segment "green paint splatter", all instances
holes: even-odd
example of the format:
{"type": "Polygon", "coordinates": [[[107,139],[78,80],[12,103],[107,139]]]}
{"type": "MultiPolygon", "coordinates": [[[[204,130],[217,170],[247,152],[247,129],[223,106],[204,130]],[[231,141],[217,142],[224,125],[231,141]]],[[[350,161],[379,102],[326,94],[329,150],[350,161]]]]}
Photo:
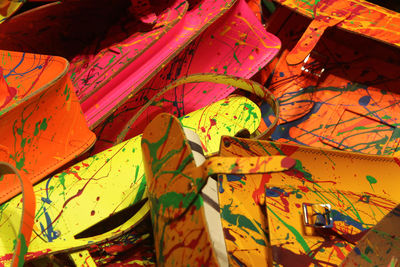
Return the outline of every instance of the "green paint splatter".
{"type": "Polygon", "coordinates": [[[228,222],[239,227],[247,233],[249,233],[242,228],[245,228],[251,230],[257,233],[259,233],[257,227],[253,224],[251,220],[244,216],[240,214],[235,214],[231,213],[230,208],[229,210],[230,205],[224,205],[224,206],[221,210],[221,217],[228,222]]]}
{"type": "Polygon", "coordinates": [[[17,128],[17,133],[18,135],[22,135],[23,133],[23,132],[22,128],[17,128]]]}
{"type": "Polygon", "coordinates": [[[160,210],[161,206],[162,208],[162,213],[164,213],[167,208],[171,208],[176,209],[181,208],[185,209],[189,207],[194,199],[196,200],[193,202],[194,208],[195,206],[197,211],[198,210],[202,207],[202,201],[199,201],[199,197],[197,197],[197,193],[195,192],[191,192],[185,195],[175,192],[167,192],[159,197],[158,202],[158,204],[156,210],[160,210]]]}
{"type": "Polygon", "coordinates": [[[246,122],[250,120],[252,116],[255,119],[259,118],[258,117],[256,110],[259,108],[257,106],[257,109],[252,105],[248,103],[245,103],[244,106],[248,112],[248,116],[245,120],[246,122]]]}
{"type": "Polygon", "coordinates": [[[68,84],[67,84],[64,91],[64,95],[66,95],[66,101],[68,101],[70,97],[70,90],[68,86],[68,84]]]}
{"type": "Polygon", "coordinates": [[[225,76],[227,74],[227,70],[228,66],[224,65],[226,66],[223,66],[225,76]]]}
{"type": "Polygon", "coordinates": [[[40,121],[35,124],[34,136],[36,136],[39,132],[39,127],[40,121]]]}
{"type": "Polygon", "coordinates": [[[240,61],[239,61],[237,56],[235,52],[233,54],[234,59],[240,64],[241,64],[240,61]]]}
{"type": "Polygon", "coordinates": [[[368,181],[370,184],[374,184],[377,183],[377,180],[373,177],[369,175],[366,176],[366,177],[368,181]]]}
{"type": "MultiPolygon", "coordinates": [[[[141,181],[141,182],[137,191],[137,193],[134,200],[132,204],[135,204],[141,200],[142,200],[144,194],[146,189],[146,180],[144,176],[142,176],[141,181]]],[[[136,182],[136,177],[135,180],[136,182]]]]}
{"type": "Polygon", "coordinates": [[[21,147],[24,148],[26,143],[26,138],[22,138],[21,143],[21,147]]]}
{"type": "Polygon", "coordinates": [[[266,244],[264,240],[262,239],[256,239],[253,237],[252,237],[254,241],[260,245],[265,246],[266,246],[266,244]]]}
{"type": "Polygon", "coordinates": [[[62,172],[59,176],[59,181],[61,185],[62,185],[64,190],[66,190],[65,181],[65,176],[68,174],[64,172],[62,172]]]}
{"type": "Polygon", "coordinates": [[[76,73],[77,72],[72,72],[70,76],[71,80],[74,81],[75,81],[76,73]]]}
{"type": "MultiPolygon", "coordinates": [[[[303,174],[303,178],[304,178],[309,181],[311,182],[315,182],[314,181],[312,178],[312,174],[306,171],[303,166],[301,161],[300,160],[296,160],[296,163],[294,167],[292,168],[298,171],[303,174]]],[[[316,186],[319,186],[317,183],[316,186]]]]}
{"type": "Polygon", "coordinates": [[[287,229],[293,233],[296,238],[297,242],[301,245],[306,253],[310,253],[310,249],[308,245],[300,233],[292,226],[283,221],[269,206],[267,206],[268,210],[284,225],[287,229]]]}
{"type": "MultiPolygon", "coordinates": [[[[159,148],[160,148],[168,138],[173,119],[171,118],[168,125],[165,135],[156,142],[152,143],[145,139],[142,139],[142,145],[145,144],[147,145],[149,149],[150,157],[152,160],[151,166],[152,172],[156,179],[156,174],[162,169],[164,165],[169,159],[175,155],[179,154],[186,146],[185,140],[182,140],[182,144],[180,148],[176,149],[170,151],[159,160],[157,154],[159,148]]],[[[181,173],[182,169],[191,161],[193,160],[193,155],[189,154],[185,159],[183,159],[179,167],[176,171],[177,174],[181,173]]],[[[172,183],[172,178],[171,181],[172,183]]]]}
{"type": "Polygon", "coordinates": [[[360,256],[366,261],[370,263],[372,263],[372,260],[366,255],[362,253],[360,253],[360,256]]]}
{"type": "Polygon", "coordinates": [[[48,119],[44,118],[40,126],[40,130],[46,130],[48,126],[47,124],[47,120],[48,119]]]}
{"type": "Polygon", "coordinates": [[[25,237],[20,233],[18,238],[20,239],[20,254],[18,256],[18,266],[21,267],[24,265],[24,257],[27,253],[28,251],[28,247],[26,243],[25,237]]]}
{"type": "Polygon", "coordinates": [[[16,168],[19,170],[21,170],[24,165],[25,161],[25,155],[23,155],[18,162],[17,160],[16,163],[16,168]]]}
{"type": "Polygon", "coordinates": [[[376,184],[377,182],[376,178],[373,177],[369,175],[367,175],[366,178],[370,184],[372,190],[374,190],[372,184],[376,184]]]}
{"type": "Polygon", "coordinates": [[[114,61],[116,57],[116,55],[114,55],[109,61],[107,65],[107,66],[114,62],[114,61]]]}
{"type": "Polygon", "coordinates": [[[135,177],[134,182],[135,184],[138,177],[139,169],[139,165],[136,165],[135,177]]]}

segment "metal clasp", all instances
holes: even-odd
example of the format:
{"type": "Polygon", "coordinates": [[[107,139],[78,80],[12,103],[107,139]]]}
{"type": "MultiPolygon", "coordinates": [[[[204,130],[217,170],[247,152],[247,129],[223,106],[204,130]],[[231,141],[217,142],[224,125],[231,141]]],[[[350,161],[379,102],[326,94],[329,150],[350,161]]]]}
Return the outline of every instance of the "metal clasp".
{"type": "Polygon", "coordinates": [[[301,67],[302,74],[310,77],[314,77],[315,79],[319,80],[324,72],[327,59],[323,56],[313,51],[304,59],[303,64],[301,67]]]}
{"type": "Polygon", "coordinates": [[[333,228],[333,220],[331,212],[331,205],[329,204],[321,204],[303,203],[304,222],[305,226],[313,227],[318,228],[333,228]]]}

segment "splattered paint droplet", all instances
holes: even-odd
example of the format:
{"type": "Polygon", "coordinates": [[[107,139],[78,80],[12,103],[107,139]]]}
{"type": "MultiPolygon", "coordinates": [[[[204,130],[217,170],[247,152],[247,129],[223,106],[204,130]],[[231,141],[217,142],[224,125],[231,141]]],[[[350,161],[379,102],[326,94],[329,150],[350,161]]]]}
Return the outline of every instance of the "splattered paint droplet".
{"type": "Polygon", "coordinates": [[[289,168],[287,169],[291,168],[296,165],[296,161],[294,159],[287,157],[285,158],[283,158],[281,164],[282,167],[285,168],[289,168]]]}
{"type": "Polygon", "coordinates": [[[359,99],[359,104],[362,106],[367,106],[369,103],[371,99],[371,97],[369,96],[364,96],[359,99]]]}
{"type": "Polygon", "coordinates": [[[366,177],[368,181],[370,184],[374,184],[378,182],[377,181],[374,177],[367,175],[366,177]]]}
{"type": "Polygon", "coordinates": [[[374,190],[372,184],[378,183],[377,182],[376,178],[373,177],[369,175],[366,176],[366,177],[368,181],[370,184],[372,190],[374,190]]]}

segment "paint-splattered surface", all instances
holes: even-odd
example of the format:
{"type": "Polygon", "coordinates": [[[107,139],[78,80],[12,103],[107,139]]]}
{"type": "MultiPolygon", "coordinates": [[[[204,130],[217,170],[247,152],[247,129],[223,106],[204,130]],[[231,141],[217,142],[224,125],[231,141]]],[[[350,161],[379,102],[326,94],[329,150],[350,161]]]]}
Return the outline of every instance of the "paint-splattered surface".
{"type": "MultiPolygon", "coordinates": [[[[166,66],[148,83],[124,105],[119,108],[94,130],[99,139],[93,151],[100,151],[110,146],[124,126],[126,121],[132,117],[148,100],[167,84],[183,76],[198,73],[213,73],[233,75],[244,77],[251,77],[265,64],[273,58],[279,50],[280,42],[276,37],[266,32],[243,0],[239,2],[213,25],[212,25],[166,66]]],[[[149,121],[161,112],[167,112],[179,117],[225,97],[235,89],[225,85],[207,83],[186,84],[168,92],[155,101],[154,105],[150,106],[143,115],[139,117],[128,133],[128,137],[141,133],[149,121]]]]}
{"type": "MultiPolygon", "coordinates": [[[[89,125],[96,126],[109,115],[115,112],[117,108],[137,94],[139,89],[143,87],[162,68],[169,62],[201,33],[220,17],[230,9],[235,1],[231,0],[207,0],[199,4],[190,6],[183,19],[178,22],[170,31],[161,38],[124,71],[120,73],[120,77],[113,79],[112,82],[103,87],[85,101],[82,101],[82,108],[89,123],[89,125]]],[[[140,94],[142,98],[144,94],[140,94]]]]}
{"type": "Polygon", "coordinates": [[[400,46],[400,13],[395,12],[363,0],[274,0],[277,2],[289,7],[310,18],[323,17],[326,23],[329,21],[328,17],[331,17],[335,19],[342,20],[338,25],[338,27],[364,35],[396,46],[400,46]]]}
{"type": "MultiPolygon", "coordinates": [[[[288,155],[297,162],[293,168],[284,172],[258,175],[234,176],[230,175],[222,177],[220,192],[221,196],[230,191],[233,196],[225,208],[226,217],[231,220],[241,216],[235,211],[242,201],[246,201],[246,207],[254,209],[250,217],[244,217],[239,221],[235,219],[236,225],[242,231],[251,231],[265,240],[269,237],[269,241],[272,248],[272,256],[275,263],[284,266],[290,266],[301,261],[306,265],[313,264],[327,265],[340,263],[351,250],[356,242],[373,226],[395,207],[399,201],[397,173],[399,169],[399,162],[398,158],[376,156],[296,146],[273,142],[257,141],[227,137],[223,137],[220,155],[234,156],[288,155]],[[333,228],[313,233],[304,227],[302,203],[328,204],[332,205],[333,228]]],[[[235,237],[237,232],[231,231],[231,242],[235,237]]]]}
{"type": "Polygon", "coordinates": [[[130,232],[114,240],[109,241],[103,244],[91,246],[89,249],[90,254],[92,258],[97,265],[106,265],[135,266],[155,266],[155,261],[154,240],[152,236],[152,229],[150,216],[146,216],[144,220],[130,232]]]}
{"type": "MultiPolygon", "coordinates": [[[[203,201],[211,202],[210,197],[199,194],[207,180],[208,176],[220,173],[264,173],[279,172],[289,169],[294,165],[295,161],[284,156],[243,158],[231,157],[210,157],[201,165],[196,168],[192,151],[193,141],[186,135],[175,117],[169,114],[161,114],[154,119],[145,130],[142,140],[143,155],[145,160],[146,176],[148,183],[148,192],[150,203],[158,265],[183,264],[196,265],[198,264],[212,266],[216,265],[215,252],[212,247],[211,230],[207,228],[203,201]]],[[[268,256],[265,226],[251,219],[252,211],[257,213],[257,209],[252,209],[255,205],[250,206],[248,201],[252,194],[235,195],[228,188],[225,194],[219,194],[219,204],[215,202],[216,209],[221,208],[221,215],[223,219],[225,239],[230,255],[228,262],[233,265],[242,263],[246,266],[254,266],[254,264],[266,261],[268,256]],[[235,201],[233,215],[228,206],[235,201]]],[[[195,147],[193,151],[199,152],[195,147]]]]}
{"type": "Polygon", "coordinates": [[[148,25],[136,19],[131,20],[124,25],[120,24],[113,25],[109,30],[106,37],[99,44],[95,44],[96,46],[107,47],[96,54],[92,54],[93,47],[87,47],[85,51],[71,60],[71,67],[69,71],[79,99],[83,102],[88,99],[91,95],[104,86],[112,79],[116,78],[121,71],[136,60],[148,49],[153,45],[177,24],[187,12],[188,4],[184,1],[177,1],[157,15],[155,21],[148,25]],[[113,41],[116,37],[127,35],[127,28],[132,33],[120,42],[113,41]],[[136,29],[136,33],[133,29],[136,29]]]}
{"type": "MultiPolygon", "coordinates": [[[[124,82],[128,75],[140,69],[149,72],[154,71],[165,61],[167,57],[154,57],[158,60],[151,60],[157,48],[153,51],[146,51],[156,43],[180,21],[188,8],[188,3],[182,0],[172,1],[159,1],[152,9],[155,17],[154,21],[143,20],[134,13],[136,6],[130,13],[131,2],[127,0],[102,0],[98,1],[90,0],[88,1],[68,1],[49,4],[26,12],[8,21],[0,27],[0,34],[2,41],[0,45],[3,49],[8,49],[63,56],[71,61],[70,75],[76,88],[78,97],[83,105],[83,110],[90,126],[95,122],[89,114],[92,110],[92,115],[98,120],[102,118],[124,99],[137,85],[132,85],[132,79],[119,90],[117,85],[124,82]],[[145,62],[151,65],[146,69],[145,62]],[[112,78],[112,86],[108,84],[112,78]],[[90,97],[96,92],[96,96],[90,97]],[[115,88],[116,93],[112,94],[115,88]],[[142,61],[138,62],[139,57],[142,61]]],[[[147,76],[142,73],[135,78],[140,79],[147,76]]],[[[164,40],[164,47],[173,34],[164,40]]]]}
{"type": "Polygon", "coordinates": [[[346,257],[341,266],[397,266],[400,255],[400,227],[399,229],[400,221],[400,206],[398,205],[388,214],[359,241],[355,249],[346,257]]]}
{"type": "MultiPolygon", "coordinates": [[[[266,186],[266,207],[272,250],[275,262],[283,266],[291,265],[301,260],[307,265],[316,264],[332,264],[339,265],[354,246],[367,231],[382,219],[384,215],[394,208],[395,203],[389,199],[371,193],[337,190],[326,188],[313,188],[308,185],[300,186],[275,186],[271,185],[266,186]],[[310,227],[304,227],[303,210],[302,203],[323,204],[332,204],[331,216],[333,220],[333,229],[321,229],[310,227]]],[[[316,216],[314,213],[309,216],[316,216]]]]}
{"type": "MultiPolygon", "coordinates": [[[[0,148],[1,159],[15,166],[23,176],[35,183],[83,152],[95,142],[95,136],[88,128],[73,88],[66,74],[68,63],[65,59],[57,57],[6,51],[0,51],[0,86],[1,94],[0,125],[1,133],[0,148]]],[[[5,178],[8,185],[0,187],[0,203],[5,201],[21,192],[19,184],[16,180],[5,178]]]]}
{"type": "Polygon", "coordinates": [[[95,126],[109,115],[148,82],[155,74],[180,52],[203,31],[230,9],[235,1],[231,0],[207,0],[200,3],[181,1],[165,1],[152,6],[158,20],[155,24],[147,24],[137,19],[127,11],[130,5],[130,1],[124,0],[113,1],[107,0],[91,1],[69,1],[49,5],[21,15],[8,21],[4,25],[0,25],[0,37],[2,41],[0,48],[60,55],[72,60],[71,76],[77,88],[84,112],[89,124],[95,126]],[[48,25],[57,25],[49,28],[48,25]]]}
{"type": "Polygon", "coordinates": [[[25,100],[42,91],[46,88],[50,87],[64,76],[68,68],[68,62],[63,58],[23,53],[16,53],[9,51],[1,51],[0,80],[0,115],[4,114],[25,100]]]}
{"type": "MultiPolygon", "coordinates": [[[[101,240],[108,236],[118,235],[136,223],[148,210],[148,206],[144,206],[134,219],[124,227],[118,227],[104,236],[97,236],[86,239],[73,239],[74,235],[117,212],[145,198],[145,190],[146,182],[143,178],[144,168],[141,158],[140,140],[139,136],[93,156],[38,184],[34,187],[38,206],[36,213],[35,228],[28,254],[27,259],[35,258],[39,255],[45,254],[83,245],[101,240]]],[[[220,137],[225,134],[232,135],[245,127],[251,132],[255,131],[260,121],[260,112],[255,104],[241,96],[231,96],[226,99],[187,115],[181,119],[182,125],[197,131],[203,142],[203,146],[208,153],[218,150],[220,137]],[[219,119],[218,113],[222,115],[223,119],[219,119]]],[[[19,223],[20,196],[13,199],[1,205],[0,218],[0,232],[2,237],[0,247],[1,255],[0,262],[6,262],[11,259],[10,252],[12,248],[13,233],[19,223]]]]}
{"type": "Polygon", "coordinates": [[[389,46],[339,30],[334,30],[326,32],[312,53],[308,63],[291,66],[287,65],[285,58],[288,52],[293,47],[304,31],[308,19],[296,14],[292,13],[287,9],[280,9],[278,15],[270,23],[270,31],[278,35],[285,45],[281,57],[272,63],[266,71],[270,74],[266,85],[280,101],[281,107],[280,124],[273,136],[274,140],[321,147],[342,149],[372,154],[391,155],[398,150],[399,137],[398,132],[399,119],[400,81],[399,70],[400,60],[398,50],[389,46]],[[301,70],[303,66],[318,73],[325,68],[321,78],[308,74],[301,70]]]}
{"type": "Polygon", "coordinates": [[[206,224],[204,216],[200,215],[203,211],[203,200],[197,196],[204,185],[207,178],[204,174],[203,168],[196,168],[191,148],[177,119],[167,114],[161,114],[154,119],[145,130],[142,139],[143,159],[144,157],[148,187],[148,193],[151,210],[157,260],[158,266],[166,266],[196,263],[201,266],[218,266],[215,254],[205,228],[206,224]]]}

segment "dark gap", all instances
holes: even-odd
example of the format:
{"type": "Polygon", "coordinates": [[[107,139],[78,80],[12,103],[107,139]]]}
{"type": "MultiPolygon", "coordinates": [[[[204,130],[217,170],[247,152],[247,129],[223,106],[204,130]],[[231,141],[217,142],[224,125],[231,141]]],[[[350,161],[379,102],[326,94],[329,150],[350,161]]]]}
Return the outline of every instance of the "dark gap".
{"type": "Polygon", "coordinates": [[[92,226],[78,234],[74,236],[77,239],[90,237],[100,235],[118,227],[134,216],[144,205],[148,201],[145,199],[125,209],[114,214],[92,226]]]}

